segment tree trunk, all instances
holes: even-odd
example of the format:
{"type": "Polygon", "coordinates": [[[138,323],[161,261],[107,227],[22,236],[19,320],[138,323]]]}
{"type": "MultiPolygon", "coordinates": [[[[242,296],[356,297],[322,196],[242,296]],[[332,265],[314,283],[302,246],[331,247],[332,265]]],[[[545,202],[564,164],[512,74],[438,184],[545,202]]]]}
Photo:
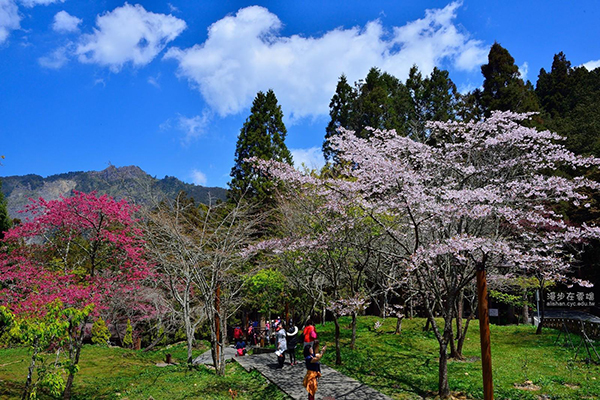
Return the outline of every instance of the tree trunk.
{"type": "Polygon", "coordinates": [[[458,355],[456,347],[456,345],[453,332],[452,333],[450,336],[449,342],[450,348],[450,354],[449,358],[452,359],[458,359],[458,355]]]}
{"type": "Polygon", "coordinates": [[[192,352],[194,337],[194,329],[191,320],[190,312],[189,307],[189,302],[186,301],[183,308],[184,316],[183,314],[184,320],[184,326],[186,334],[187,348],[187,362],[188,366],[191,366],[193,362],[193,357],[192,352]]]}
{"type": "Polygon", "coordinates": [[[337,316],[334,315],[334,318],[333,318],[335,326],[335,337],[336,357],[335,364],[337,365],[341,365],[341,360],[340,339],[340,329],[339,322],[337,316]]]}
{"type": "Polygon", "coordinates": [[[63,400],[70,400],[72,393],[72,387],[76,370],[75,368],[78,364],[80,356],[81,349],[83,345],[83,340],[85,332],[85,327],[88,321],[87,316],[82,323],[80,327],[79,337],[75,339],[75,343],[76,347],[74,357],[72,358],[72,354],[70,354],[71,362],[71,367],[72,367],[69,371],[69,373],[63,394],[63,400]]]}
{"type": "Polygon", "coordinates": [[[397,335],[401,333],[402,325],[403,316],[398,316],[396,325],[395,334],[397,335]]]}
{"type": "Polygon", "coordinates": [[[465,323],[464,328],[459,339],[457,341],[457,352],[461,359],[465,359],[464,355],[462,354],[463,348],[464,343],[468,329],[470,321],[474,319],[475,315],[474,311],[467,317],[467,319],[465,323]]]}
{"type": "Polygon", "coordinates": [[[527,291],[524,287],[523,292],[523,298],[522,296],[523,302],[522,317],[524,325],[525,324],[527,324],[529,320],[529,308],[527,302],[528,298],[527,293],[527,291]]]}
{"type": "MultiPolygon", "coordinates": [[[[218,376],[225,376],[225,356],[224,351],[221,351],[219,357],[219,367],[216,371],[218,376]]],[[[225,349],[227,339],[227,335],[222,333],[220,336],[220,342],[219,344],[221,349],[225,349]]],[[[220,318],[221,322],[221,332],[226,332],[226,319],[228,319],[224,317],[220,318]]],[[[226,314],[222,313],[220,314],[223,316],[226,314]]]]}
{"type": "Polygon", "coordinates": [[[544,284],[542,284],[540,288],[539,294],[540,312],[540,319],[536,332],[537,336],[538,335],[542,333],[542,328],[545,316],[544,297],[544,284]]]}
{"type": "Polygon", "coordinates": [[[438,394],[441,399],[445,399],[449,397],[450,394],[448,378],[447,361],[448,361],[447,350],[447,343],[440,343],[439,353],[439,357],[438,384],[439,390],[438,394]]]}
{"type": "Polygon", "coordinates": [[[351,325],[352,329],[352,335],[351,339],[350,348],[351,350],[355,350],[356,336],[356,322],[357,324],[356,318],[357,320],[356,312],[353,312],[352,315],[352,321],[351,325]]]}
{"type": "Polygon", "coordinates": [[[30,365],[28,369],[28,373],[24,392],[22,396],[22,400],[26,400],[30,398],[30,392],[32,380],[33,373],[35,368],[36,359],[38,352],[37,339],[33,344],[33,348],[34,348],[32,356],[30,365]]]}
{"type": "Polygon", "coordinates": [[[457,298],[456,305],[456,343],[454,339],[455,338],[451,338],[451,348],[450,359],[462,360],[465,358],[462,354],[462,347],[464,340],[464,335],[467,332],[463,332],[463,322],[464,300],[464,292],[461,290],[457,298]]]}
{"type": "Polygon", "coordinates": [[[143,352],[147,352],[154,348],[164,337],[165,335],[164,331],[163,333],[156,338],[150,345],[143,349],[143,352]]]}
{"type": "Polygon", "coordinates": [[[426,323],[423,329],[423,331],[428,332],[430,329],[430,320],[431,319],[427,318],[426,323]]]}

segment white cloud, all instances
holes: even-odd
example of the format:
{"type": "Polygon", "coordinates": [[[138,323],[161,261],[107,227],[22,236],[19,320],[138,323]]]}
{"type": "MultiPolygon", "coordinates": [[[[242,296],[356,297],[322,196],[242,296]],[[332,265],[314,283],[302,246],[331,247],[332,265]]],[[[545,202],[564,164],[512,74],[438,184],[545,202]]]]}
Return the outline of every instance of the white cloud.
{"type": "Polygon", "coordinates": [[[55,3],[62,3],[66,0],[20,0],[21,3],[26,7],[32,8],[33,7],[39,5],[47,5],[55,3]]]}
{"type": "Polygon", "coordinates": [[[59,69],[63,66],[69,61],[68,54],[68,45],[66,46],[60,47],[55,50],[47,56],[42,57],[38,59],[38,63],[43,67],[51,69],[59,69]]]}
{"type": "Polygon", "coordinates": [[[160,77],[160,73],[155,77],[152,76],[148,77],[147,82],[151,85],[159,89],[160,89],[159,79],[160,77]]]}
{"type": "Polygon", "coordinates": [[[472,83],[473,82],[468,81],[468,82],[461,84],[458,88],[458,92],[463,95],[464,95],[478,88],[482,89],[481,84],[477,85],[472,83]]]}
{"type": "Polygon", "coordinates": [[[186,27],[186,22],[170,15],[152,13],[146,10],[140,5],[130,5],[126,2],[123,6],[98,16],[96,20],[96,26],[92,34],[83,35],[80,43],[75,51],[81,63],[95,63],[109,67],[113,72],[118,72],[126,63],[130,62],[135,66],[142,66],[148,64],[163,50],[166,45],[177,37],[186,27]]]}
{"type": "Polygon", "coordinates": [[[528,71],[528,64],[529,63],[525,62],[520,66],[519,67],[519,72],[522,80],[526,82],[527,81],[528,71]]]}
{"type": "Polygon", "coordinates": [[[0,44],[2,44],[7,40],[10,33],[13,30],[19,29],[20,27],[21,16],[19,15],[18,8],[16,4],[13,0],[0,0],[0,44]]]}
{"type": "Polygon", "coordinates": [[[167,3],[167,4],[169,8],[171,13],[175,13],[180,11],[179,8],[170,3],[167,3]]]}
{"type": "Polygon", "coordinates": [[[189,80],[192,86],[198,89],[211,108],[222,116],[238,113],[248,107],[258,91],[273,88],[285,112],[292,119],[327,115],[329,102],[340,75],[344,72],[351,82],[364,78],[371,67],[376,66],[400,78],[406,77],[411,66],[416,63],[424,74],[430,73],[435,65],[449,64],[459,70],[473,70],[485,62],[488,48],[453,24],[460,3],[452,3],[442,9],[427,10],[424,18],[387,31],[379,20],[369,22],[363,27],[339,28],[326,32],[321,37],[283,36],[279,34],[282,24],[278,17],[263,7],[255,6],[245,8],[212,24],[208,29],[208,37],[205,42],[186,49],[171,48],[164,57],[178,61],[178,75],[189,80]]]}
{"type": "Polygon", "coordinates": [[[201,115],[197,115],[193,117],[187,117],[180,115],[173,119],[170,119],[161,124],[159,128],[162,130],[170,130],[175,129],[183,133],[184,135],[181,140],[183,144],[188,144],[193,140],[201,136],[206,132],[206,128],[210,120],[210,112],[206,109],[201,115]]]}
{"type": "Polygon", "coordinates": [[[184,141],[188,142],[194,139],[203,135],[208,124],[209,120],[209,114],[210,113],[206,112],[201,115],[198,115],[190,118],[180,115],[177,120],[179,129],[184,132],[185,136],[184,141]]]}
{"type": "Polygon", "coordinates": [[[600,60],[592,60],[580,65],[584,67],[589,71],[591,71],[599,67],[600,67],[600,60]]]}
{"type": "Polygon", "coordinates": [[[78,31],[78,24],[82,23],[82,19],[76,17],[71,15],[64,10],[55,14],[52,26],[52,29],[57,32],[65,33],[78,31]]]}
{"type": "Polygon", "coordinates": [[[207,178],[205,174],[198,170],[194,169],[193,169],[191,173],[192,182],[197,185],[200,185],[205,186],[207,182],[207,178]]]}
{"type": "Polygon", "coordinates": [[[325,162],[322,153],[322,149],[318,147],[311,147],[313,148],[301,149],[289,149],[292,155],[295,168],[300,169],[304,166],[310,169],[315,169],[320,170],[324,166],[325,162]]]}

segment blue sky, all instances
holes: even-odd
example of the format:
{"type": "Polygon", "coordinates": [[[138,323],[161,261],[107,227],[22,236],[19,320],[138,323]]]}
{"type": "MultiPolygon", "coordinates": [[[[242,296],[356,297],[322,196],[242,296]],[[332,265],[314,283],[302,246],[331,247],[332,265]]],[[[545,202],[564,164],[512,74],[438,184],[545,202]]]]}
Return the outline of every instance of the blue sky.
{"type": "Polygon", "coordinates": [[[143,1],[137,2],[77,0],[0,0],[0,154],[5,156],[0,176],[35,174],[44,176],[71,171],[101,170],[112,164],[116,166],[137,165],[158,179],[170,175],[195,184],[226,187],[233,161],[237,136],[257,92],[273,88],[282,106],[288,131],[287,144],[296,160],[316,167],[322,162],[320,149],[328,119],[328,104],[340,74],[345,73],[351,82],[363,78],[373,65],[404,80],[411,65],[416,64],[426,74],[435,66],[449,70],[451,77],[463,92],[483,84],[479,66],[485,62],[490,47],[496,40],[510,51],[525,77],[535,84],[540,68],[550,69],[553,54],[563,51],[573,65],[586,65],[590,70],[600,65],[600,5],[595,1],[363,1],[353,0],[331,1],[143,1]]]}

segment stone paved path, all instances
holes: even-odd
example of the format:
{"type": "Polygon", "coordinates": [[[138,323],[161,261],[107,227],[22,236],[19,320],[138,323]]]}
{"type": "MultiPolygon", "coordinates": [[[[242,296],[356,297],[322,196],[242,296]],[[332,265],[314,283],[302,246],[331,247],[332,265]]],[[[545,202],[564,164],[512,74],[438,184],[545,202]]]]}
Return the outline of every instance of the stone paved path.
{"type": "MultiPolygon", "coordinates": [[[[303,362],[295,366],[290,366],[286,356],[286,364],[282,370],[278,368],[277,360],[274,353],[267,354],[249,355],[241,357],[232,357],[236,361],[248,371],[255,369],[292,398],[297,399],[307,399],[307,393],[302,383],[306,370],[303,362]]],[[[323,400],[391,400],[391,398],[353,379],[346,376],[327,366],[322,364],[322,376],[319,381],[316,399],[323,400]]]]}
{"type": "MultiPolygon", "coordinates": [[[[212,355],[210,350],[209,350],[192,360],[194,365],[202,364],[207,365],[212,365],[213,363],[212,355]]],[[[225,360],[231,359],[236,357],[237,351],[236,349],[230,346],[224,347],[225,360]]]]}

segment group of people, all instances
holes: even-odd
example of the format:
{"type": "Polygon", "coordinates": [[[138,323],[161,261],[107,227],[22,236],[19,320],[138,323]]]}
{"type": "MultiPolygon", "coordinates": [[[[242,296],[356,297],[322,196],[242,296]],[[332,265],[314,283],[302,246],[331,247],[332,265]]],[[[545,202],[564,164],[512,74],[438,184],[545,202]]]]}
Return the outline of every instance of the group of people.
{"type": "MultiPolygon", "coordinates": [[[[306,374],[303,380],[303,385],[307,391],[309,400],[314,400],[317,389],[318,380],[321,376],[320,361],[326,349],[326,345],[320,348],[316,330],[313,322],[309,318],[302,332],[303,346],[303,353],[306,369],[306,374]]],[[[296,350],[299,338],[299,329],[290,318],[287,324],[279,318],[270,323],[268,321],[265,325],[265,331],[267,338],[274,337],[276,346],[276,354],[279,367],[283,368],[285,361],[285,353],[289,354],[291,367],[297,365],[296,354],[296,350]]],[[[239,327],[234,328],[234,338],[236,342],[237,355],[242,356],[246,354],[246,343],[243,339],[243,330],[239,327]]],[[[250,321],[247,333],[247,337],[250,343],[257,345],[259,335],[257,326],[250,321]]]]}
{"type": "MultiPolygon", "coordinates": [[[[303,380],[303,385],[308,392],[308,399],[313,400],[316,393],[318,380],[321,376],[320,361],[326,349],[326,346],[320,349],[316,330],[312,320],[308,320],[306,325],[302,333],[303,339],[303,355],[307,372],[303,380]]],[[[296,349],[298,338],[298,329],[290,319],[287,328],[281,324],[277,325],[275,333],[277,340],[277,347],[276,354],[278,358],[279,367],[283,368],[286,351],[290,356],[290,365],[297,365],[296,356],[296,349]]]]}

